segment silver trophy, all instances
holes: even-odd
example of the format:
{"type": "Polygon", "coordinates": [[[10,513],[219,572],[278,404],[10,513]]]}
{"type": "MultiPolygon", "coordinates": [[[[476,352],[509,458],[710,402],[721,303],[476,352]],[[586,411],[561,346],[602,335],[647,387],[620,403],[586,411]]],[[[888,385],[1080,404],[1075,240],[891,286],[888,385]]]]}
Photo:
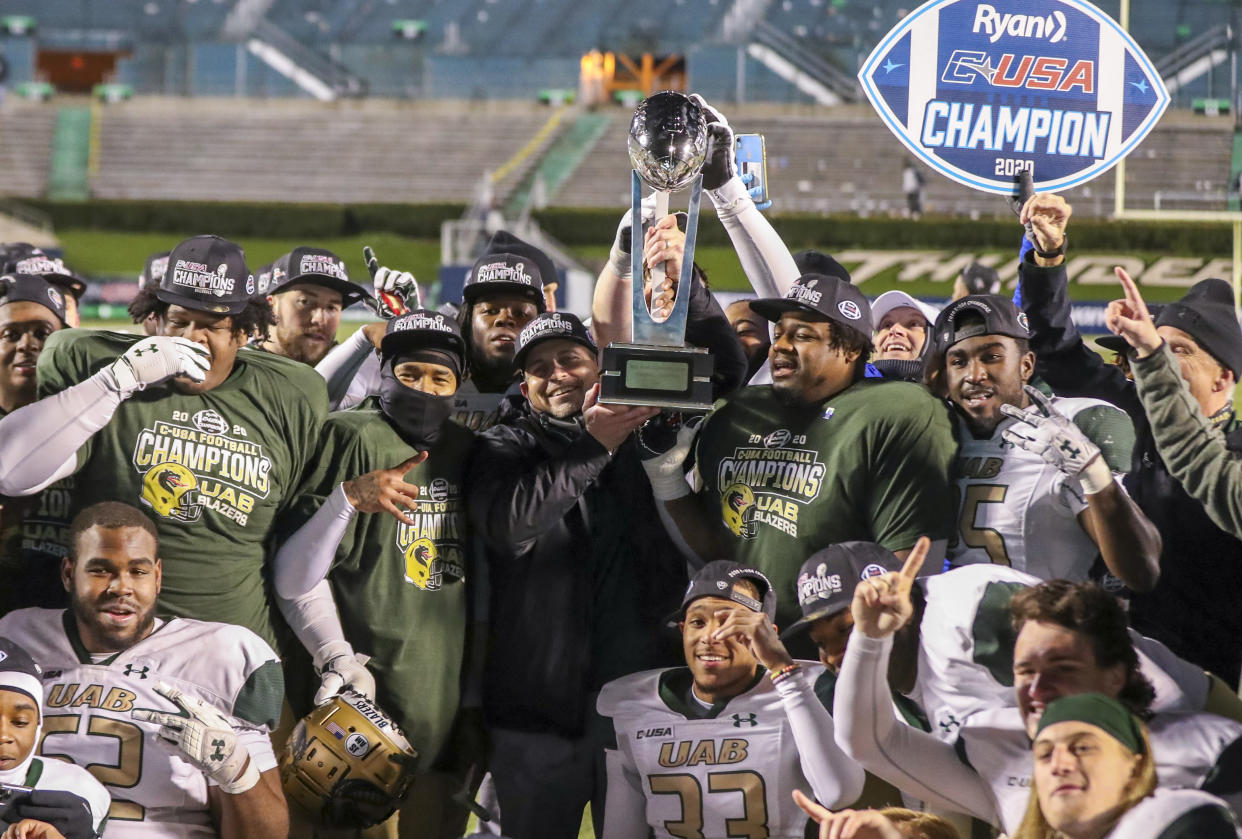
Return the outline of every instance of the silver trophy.
{"type": "MultiPolygon", "coordinates": [[[[630,343],[613,343],[605,348],[600,402],[650,406],[679,410],[708,410],[712,403],[711,382],[713,359],[706,350],[685,346],[685,336],[702,188],[701,170],[708,154],[708,131],[704,112],[688,96],[668,90],[649,97],[638,106],[631,124],[627,148],[632,164],[631,195],[632,338],[630,343]],[[670,193],[690,188],[684,256],[670,314],[657,320],[647,305],[643,279],[642,190],[644,184],[656,192],[655,220],[667,216],[670,193]]],[[[653,277],[663,277],[663,264],[650,266],[653,277]]]]}

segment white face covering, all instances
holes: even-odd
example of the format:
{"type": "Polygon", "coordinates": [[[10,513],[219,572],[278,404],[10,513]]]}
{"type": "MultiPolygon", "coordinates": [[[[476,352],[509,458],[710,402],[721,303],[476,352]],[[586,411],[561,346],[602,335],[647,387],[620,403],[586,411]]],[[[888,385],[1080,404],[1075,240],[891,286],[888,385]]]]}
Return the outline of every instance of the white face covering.
{"type": "MultiPolygon", "coordinates": [[[[0,690],[9,690],[23,694],[33,699],[38,710],[38,721],[33,742],[37,745],[41,739],[43,716],[43,690],[41,682],[34,675],[14,670],[5,671],[0,669],[0,690]]],[[[8,770],[0,770],[0,783],[9,784],[24,785],[35,750],[33,748],[16,767],[8,770]]]]}

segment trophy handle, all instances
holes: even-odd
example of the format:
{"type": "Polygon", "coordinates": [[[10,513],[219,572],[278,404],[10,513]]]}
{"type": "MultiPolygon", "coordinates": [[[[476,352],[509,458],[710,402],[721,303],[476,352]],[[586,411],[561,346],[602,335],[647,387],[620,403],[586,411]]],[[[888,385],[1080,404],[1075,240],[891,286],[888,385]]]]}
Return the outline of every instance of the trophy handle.
{"type": "MultiPolygon", "coordinates": [[[[668,317],[663,322],[656,322],[651,315],[645,299],[643,286],[642,227],[642,183],[638,174],[635,170],[632,175],[631,275],[632,295],[632,341],[637,344],[683,347],[688,314],[689,299],[702,190],[702,177],[697,175],[691,186],[684,254],[673,307],[668,317]]],[[[669,196],[667,192],[657,191],[656,220],[667,214],[669,196]]],[[[660,266],[652,266],[653,275],[660,266]]]]}

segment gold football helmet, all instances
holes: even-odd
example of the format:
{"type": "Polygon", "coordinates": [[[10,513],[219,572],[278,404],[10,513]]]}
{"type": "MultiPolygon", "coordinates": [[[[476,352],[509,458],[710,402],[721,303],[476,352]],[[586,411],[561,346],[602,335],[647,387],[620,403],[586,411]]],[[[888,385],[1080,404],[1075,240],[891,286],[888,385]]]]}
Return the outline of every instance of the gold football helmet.
{"type": "Polygon", "coordinates": [[[189,469],[179,463],[165,462],[156,465],[147,471],[143,478],[141,493],[141,501],[149,506],[161,517],[182,520],[193,520],[198,518],[197,505],[191,505],[185,495],[197,487],[197,478],[189,469]]]}
{"type": "Polygon", "coordinates": [[[721,509],[723,521],[732,533],[743,538],[754,537],[757,527],[753,520],[756,500],[752,488],[739,482],[728,486],[721,495],[721,509]]]}
{"type": "Polygon", "coordinates": [[[298,723],[288,741],[280,762],[280,774],[285,796],[323,827],[362,829],[377,824],[388,818],[410,790],[417,753],[391,718],[365,697],[351,690],[347,690],[315,709],[298,723]]]}
{"type": "Polygon", "coordinates": [[[405,578],[423,590],[438,590],[442,584],[442,573],[438,550],[434,542],[426,538],[420,538],[411,544],[405,551],[405,578]]]}

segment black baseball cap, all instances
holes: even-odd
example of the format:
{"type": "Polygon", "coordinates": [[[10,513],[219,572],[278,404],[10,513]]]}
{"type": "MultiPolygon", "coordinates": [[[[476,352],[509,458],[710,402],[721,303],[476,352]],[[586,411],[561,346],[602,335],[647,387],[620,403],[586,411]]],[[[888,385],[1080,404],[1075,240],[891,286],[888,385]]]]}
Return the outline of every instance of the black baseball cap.
{"type": "Polygon", "coordinates": [[[1237,320],[1232,287],[1225,280],[1212,278],[1194,284],[1180,300],[1165,305],[1155,321],[1156,326],[1169,326],[1186,332],[1206,351],[1234,373],[1235,379],[1242,378],[1242,331],[1237,320]]]}
{"type": "Polygon", "coordinates": [[[539,269],[539,273],[542,284],[546,285],[557,281],[558,275],[555,263],[545,251],[519,238],[508,231],[500,230],[495,233],[485,249],[485,254],[510,253],[525,257],[533,261],[539,269]]]}
{"type": "Polygon", "coordinates": [[[598,348],[588,330],[579,318],[570,313],[556,312],[541,314],[529,322],[519,333],[514,360],[516,369],[523,369],[525,358],[532,347],[544,341],[557,339],[573,341],[587,348],[594,354],[598,354],[598,348]]]}
{"type": "Polygon", "coordinates": [[[239,245],[215,235],[203,235],[190,238],[180,243],[171,251],[166,271],[156,291],[156,296],[160,301],[194,310],[218,314],[236,315],[244,310],[255,293],[254,279],[246,264],[243,250],[239,245]]]}
{"type": "Polygon", "coordinates": [[[832,321],[854,328],[870,339],[873,329],[870,303],[862,293],[846,279],[830,275],[812,273],[800,276],[782,298],[764,298],[751,301],[751,309],[764,318],[773,322],[779,321],[783,314],[790,311],[801,311],[818,315],[832,321]]]}
{"type": "Polygon", "coordinates": [[[1011,300],[995,295],[970,295],[952,302],[943,309],[936,320],[933,330],[934,347],[936,352],[943,353],[960,341],[981,335],[1000,335],[1022,340],[1029,339],[1030,334],[1027,316],[1016,307],[1011,300]]]}
{"type": "Polygon", "coordinates": [[[833,544],[812,554],[801,567],[796,586],[802,617],[781,633],[781,638],[786,639],[805,630],[813,621],[833,615],[850,606],[858,583],[866,579],[901,569],[902,564],[895,555],[877,543],[855,541],[833,544]]]}
{"type": "Polygon", "coordinates": [[[460,366],[465,356],[465,344],[458,325],[454,319],[442,313],[426,309],[416,309],[406,314],[387,321],[385,333],[381,341],[381,352],[384,357],[391,357],[404,350],[432,348],[443,349],[458,357],[460,366]]]}
{"type": "Polygon", "coordinates": [[[42,249],[25,242],[6,243],[2,247],[3,255],[0,262],[0,273],[7,274],[37,275],[67,291],[76,299],[80,299],[86,290],[86,282],[65,266],[60,258],[52,257],[42,249]]]}
{"type": "Polygon", "coordinates": [[[280,294],[294,284],[308,284],[320,286],[340,293],[342,297],[342,307],[346,308],[372,295],[360,285],[350,280],[345,261],[331,251],[320,248],[300,246],[281,256],[272,263],[267,294],[280,294]]]}
{"type": "Polygon", "coordinates": [[[256,296],[266,296],[271,291],[273,263],[268,263],[255,270],[254,274],[256,287],[256,296]]]}
{"type": "Polygon", "coordinates": [[[770,619],[775,619],[776,609],[776,595],[768,578],[758,569],[727,560],[718,560],[707,563],[696,573],[690,582],[679,609],[667,618],[668,626],[675,627],[682,621],[688,608],[693,601],[706,597],[716,597],[734,601],[754,611],[763,613],[770,619]],[[752,581],[760,591],[761,598],[757,600],[745,593],[734,589],[734,583],[742,579],[752,581]]]}
{"type": "Polygon", "coordinates": [[[793,259],[800,274],[819,274],[836,277],[848,283],[852,282],[850,273],[841,263],[831,256],[816,250],[808,249],[794,254],[793,259]]]}
{"type": "Polygon", "coordinates": [[[528,257],[513,253],[492,253],[483,255],[475,262],[466,278],[462,293],[465,303],[472,304],[483,294],[502,292],[518,292],[530,297],[541,313],[547,310],[543,294],[543,283],[542,274],[536,262],[528,257]]]}
{"type": "Polygon", "coordinates": [[[139,289],[157,288],[162,280],[168,266],[169,250],[150,254],[146,260],[138,281],[139,289]]]}
{"type": "Polygon", "coordinates": [[[999,294],[1001,287],[1001,282],[999,274],[995,269],[977,262],[973,262],[965,267],[961,272],[960,277],[969,295],[999,294]]]}
{"type": "Polygon", "coordinates": [[[32,302],[42,305],[53,312],[63,325],[67,326],[65,297],[63,292],[53,284],[49,282],[41,275],[30,275],[11,274],[0,276],[0,305],[19,302],[32,302]]]}
{"type": "Polygon", "coordinates": [[[29,653],[21,646],[9,638],[0,637],[0,690],[12,690],[22,693],[34,702],[42,719],[43,711],[42,670],[29,653]]]}

